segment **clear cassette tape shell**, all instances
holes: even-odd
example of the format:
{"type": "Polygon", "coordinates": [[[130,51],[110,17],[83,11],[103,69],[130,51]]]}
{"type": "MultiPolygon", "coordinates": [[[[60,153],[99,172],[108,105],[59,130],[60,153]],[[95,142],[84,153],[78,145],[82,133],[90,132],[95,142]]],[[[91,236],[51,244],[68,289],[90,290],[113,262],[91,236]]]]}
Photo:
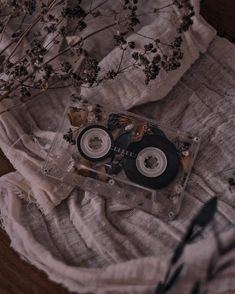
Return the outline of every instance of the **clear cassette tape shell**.
{"type": "Polygon", "coordinates": [[[123,164],[123,168],[128,179],[136,183],[153,189],[162,188],[168,185],[177,175],[179,168],[179,160],[176,148],[165,136],[157,135],[145,135],[140,142],[133,142],[128,145],[126,149],[122,149],[118,146],[116,146],[112,135],[105,126],[97,125],[90,125],[84,128],[79,135],[77,141],[77,146],[80,153],[85,159],[96,162],[101,161],[108,157],[114,155],[115,151],[119,153],[124,152],[123,164]]]}
{"type": "Polygon", "coordinates": [[[76,107],[69,107],[60,128],[55,138],[43,169],[45,174],[59,180],[92,192],[96,192],[107,199],[112,198],[126,205],[130,208],[139,208],[164,219],[171,220],[179,213],[188,179],[199,148],[200,142],[199,138],[188,133],[160,125],[155,121],[124,111],[114,111],[102,106],[80,101],[76,107]]]}

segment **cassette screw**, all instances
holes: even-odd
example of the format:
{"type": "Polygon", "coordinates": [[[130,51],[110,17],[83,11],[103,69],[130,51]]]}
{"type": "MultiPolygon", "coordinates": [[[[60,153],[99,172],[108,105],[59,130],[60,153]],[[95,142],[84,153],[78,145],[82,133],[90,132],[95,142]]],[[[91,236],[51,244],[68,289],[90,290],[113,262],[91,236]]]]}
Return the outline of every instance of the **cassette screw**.
{"type": "Polygon", "coordinates": [[[175,216],[175,215],[171,210],[168,214],[168,217],[171,221],[175,216]]]}
{"type": "Polygon", "coordinates": [[[187,150],[186,150],[182,152],[182,155],[186,157],[190,156],[189,155],[189,151],[187,150]]]}
{"type": "Polygon", "coordinates": [[[114,185],[115,183],[116,182],[112,179],[111,179],[108,181],[110,185],[114,185]]]}

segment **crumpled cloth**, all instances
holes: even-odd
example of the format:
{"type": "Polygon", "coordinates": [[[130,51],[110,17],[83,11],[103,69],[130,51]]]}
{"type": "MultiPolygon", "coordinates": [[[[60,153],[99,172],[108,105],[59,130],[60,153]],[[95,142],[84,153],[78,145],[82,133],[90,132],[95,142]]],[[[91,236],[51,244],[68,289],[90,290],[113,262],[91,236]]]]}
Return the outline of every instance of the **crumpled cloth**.
{"type": "MultiPolygon", "coordinates": [[[[40,96],[35,102],[22,104],[10,112],[3,113],[0,118],[0,147],[16,169],[28,181],[32,183],[29,195],[30,200],[35,202],[44,214],[48,213],[70,194],[72,188],[61,183],[59,187],[57,181],[49,180],[40,174],[40,169],[48,151],[49,146],[52,140],[70,96],[76,90],[72,88],[66,89],[51,90],[40,96]]],[[[99,86],[91,89],[81,88],[81,95],[87,98],[102,104],[110,105],[114,108],[119,107],[126,109],[141,104],[162,99],[172,88],[195,61],[199,57],[200,53],[204,53],[216,34],[215,30],[199,15],[199,0],[192,0],[195,10],[194,23],[187,32],[182,33],[184,55],[181,66],[177,70],[166,73],[162,70],[156,80],[152,82],[146,88],[144,74],[139,70],[131,70],[121,74],[115,80],[107,81],[99,86]]],[[[175,8],[173,12],[161,13],[143,18],[138,33],[154,38],[159,38],[166,43],[171,43],[176,35],[176,29],[179,25],[178,17],[181,12],[175,8]]],[[[116,33],[116,27],[96,35],[92,39],[85,42],[86,49],[99,60],[101,69],[107,71],[110,67],[117,68],[120,60],[121,50],[113,49],[112,35],[116,33]]],[[[110,23],[110,18],[94,18],[91,23],[83,34],[86,35],[110,23]]],[[[162,7],[166,5],[165,0],[148,0],[147,6],[144,1],[140,1],[142,14],[156,7],[162,7]]],[[[101,11],[105,14],[111,9],[121,4],[119,1],[108,1],[101,11]]],[[[136,40],[136,50],[148,41],[132,33],[129,40],[136,40]]],[[[6,109],[12,107],[12,100],[0,102],[0,113],[6,109]]],[[[123,66],[127,65],[132,59],[127,52],[124,56],[123,66]]],[[[49,54],[55,55],[60,49],[58,43],[49,54]]],[[[49,34],[43,45],[51,41],[53,35],[49,34]]],[[[27,46],[27,38],[22,46],[27,46]]],[[[7,40],[7,33],[3,36],[7,40]]],[[[68,61],[74,62],[67,57],[68,61]]],[[[68,27],[72,24],[68,22],[68,27]]],[[[21,49],[19,54],[23,54],[21,49]]]]}
{"type": "MultiPolygon", "coordinates": [[[[235,169],[234,161],[235,153],[235,47],[226,40],[216,37],[206,53],[202,54],[196,62],[164,99],[133,108],[134,112],[156,119],[162,124],[168,124],[199,135],[202,143],[187,189],[179,217],[173,222],[167,223],[138,209],[127,210],[113,200],[105,200],[99,195],[72,189],[64,184],[55,190],[56,182],[38,176],[42,162],[46,155],[67,101],[60,98],[68,92],[48,92],[48,96],[23,106],[10,114],[6,113],[1,116],[0,127],[0,146],[18,171],[8,174],[0,179],[0,208],[2,223],[11,240],[11,245],[25,259],[47,273],[50,279],[62,284],[72,291],[79,293],[152,293],[158,281],[163,278],[171,253],[180,240],[190,221],[202,204],[215,195],[218,195],[218,212],[216,216],[217,229],[225,245],[234,235],[235,207],[235,191],[228,183],[228,173],[235,169]]],[[[182,274],[172,293],[189,293],[194,281],[204,276],[211,256],[215,252],[216,244],[210,227],[199,240],[187,247],[183,257],[187,269],[182,274]]],[[[235,268],[231,267],[220,275],[209,287],[209,293],[235,293],[235,268]]],[[[152,91],[148,94],[153,101],[156,93],[152,91]]]]}
{"type": "MultiPolygon", "coordinates": [[[[134,111],[182,129],[197,132],[201,136],[202,144],[187,189],[179,217],[171,223],[166,223],[155,217],[140,210],[124,210],[116,203],[94,194],[75,191],[47,215],[43,215],[36,205],[27,201],[30,196],[31,184],[17,171],[1,178],[0,198],[1,216],[4,227],[11,239],[13,248],[23,257],[47,273],[50,279],[61,283],[71,290],[80,293],[152,293],[155,285],[163,277],[168,261],[173,249],[179,241],[192,217],[205,201],[217,194],[219,199],[218,212],[216,216],[217,229],[224,232],[221,236],[226,244],[234,235],[235,207],[234,188],[230,187],[227,180],[227,171],[234,169],[235,145],[235,118],[234,114],[235,94],[235,47],[227,41],[217,37],[207,50],[184,76],[166,98],[160,101],[138,107],[134,111]]],[[[209,229],[199,241],[187,247],[184,257],[187,269],[171,293],[188,293],[193,282],[205,273],[209,260],[215,249],[215,241],[212,233],[209,229]]],[[[233,293],[235,290],[234,267],[226,271],[210,285],[210,293],[233,293]]],[[[55,98],[55,107],[59,100],[55,98]]]]}

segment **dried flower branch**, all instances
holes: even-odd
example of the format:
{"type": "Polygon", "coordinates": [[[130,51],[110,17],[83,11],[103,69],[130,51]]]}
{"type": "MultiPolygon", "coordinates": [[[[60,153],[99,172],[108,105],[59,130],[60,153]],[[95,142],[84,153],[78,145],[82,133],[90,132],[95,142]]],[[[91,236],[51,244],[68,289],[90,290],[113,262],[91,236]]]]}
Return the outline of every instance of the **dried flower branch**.
{"type": "Polygon", "coordinates": [[[99,1],[93,0],[89,2],[79,0],[68,6],[62,0],[52,0],[45,2],[33,0],[6,0],[0,9],[0,101],[7,98],[13,98],[17,96],[24,100],[27,97],[34,97],[37,93],[52,88],[51,84],[58,80],[59,87],[66,87],[72,85],[87,87],[95,87],[105,80],[113,79],[132,68],[141,70],[146,84],[155,79],[161,70],[172,71],[180,67],[183,56],[182,49],[182,33],[190,28],[193,22],[192,18],[194,13],[190,0],[174,0],[161,7],[157,7],[147,12],[142,12],[140,8],[141,0],[122,0],[119,6],[112,8],[109,13],[103,13],[102,9],[110,0],[99,1]],[[173,13],[175,6],[181,11],[181,17],[176,35],[172,42],[167,44],[152,36],[147,36],[138,32],[138,27],[146,15],[157,15],[161,12],[173,13]],[[86,41],[111,28],[115,28],[116,32],[110,40],[121,51],[118,65],[110,65],[110,69],[105,71],[100,67],[99,62],[86,48],[86,41]],[[98,20],[106,18],[105,25],[93,31],[89,27],[91,22],[94,18],[98,20]],[[128,40],[131,35],[135,35],[146,41],[142,48],[136,48],[136,42],[128,40]],[[123,62],[128,52],[130,62],[123,67],[123,62]],[[73,66],[83,59],[82,63],[76,70],[73,66]],[[53,54],[55,46],[61,47],[53,54]],[[86,35],[85,30],[89,29],[86,35]]]}

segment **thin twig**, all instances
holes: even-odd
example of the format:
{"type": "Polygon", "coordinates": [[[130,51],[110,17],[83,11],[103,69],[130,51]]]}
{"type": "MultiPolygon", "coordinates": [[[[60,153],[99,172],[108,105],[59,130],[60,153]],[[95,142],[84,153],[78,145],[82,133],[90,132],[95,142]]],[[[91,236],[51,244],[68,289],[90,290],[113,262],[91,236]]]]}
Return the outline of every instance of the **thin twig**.
{"type": "Polygon", "coordinates": [[[11,45],[15,43],[15,40],[14,40],[12,41],[10,43],[9,42],[7,46],[6,44],[6,47],[2,49],[2,51],[0,53],[1,56],[11,45]]]}
{"type": "MultiPolygon", "coordinates": [[[[24,39],[31,30],[43,17],[42,13],[41,15],[40,13],[36,18],[28,27],[23,33],[17,42],[17,43],[14,48],[10,55],[8,56],[8,60],[10,60],[10,59],[14,54],[17,49],[24,39]]],[[[48,11],[54,6],[57,0],[52,0],[48,8],[48,11]]]]}
{"type": "Polygon", "coordinates": [[[1,36],[0,41],[1,43],[3,36],[3,35],[9,22],[11,18],[11,15],[9,15],[7,19],[5,25],[4,23],[4,27],[0,35],[1,36]]]}
{"type": "MultiPolygon", "coordinates": [[[[116,23],[112,23],[100,29],[89,34],[82,39],[81,39],[74,44],[70,48],[70,46],[67,47],[63,50],[59,52],[41,65],[40,68],[43,68],[44,66],[52,61],[61,55],[67,53],[71,48],[76,46],[80,44],[83,40],[84,41],[89,38],[98,33],[108,29],[116,25],[116,23]]],[[[21,84],[21,83],[25,83],[30,77],[32,77],[35,72],[33,72],[30,74],[21,81],[20,82],[20,83],[14,86],[11,90],[6,93],[1,97],[0,96],[0,101],[1,101],[7,97],[8,97],[9,94],[17,89],[21,84]]]]}
{"type": "Polygon", "coordinates": [[[142,16],[149,15],[150,14],[154,14],[166,8],[170,7],[174,5],[174,2],[173,2],[171,3],[170,3],[166,5],[155,9],[155,11],[151,11],[140,14],[137,14],[137,17],[142,16]]]}
{"type": "Polygon", "coordinates": [[[122,63],[125,51],[125,49],[122,49],[122,53],[120,61],[118,67],[117,72],[120,70],[121,64],[122,63]]]}
{"type": "Polygon", "coordinates": [[[147,36],[137,32],[135,32],[133,33],[144,38],[149,39],[153,41],[155,41],[155,39],[151,37],[147,36]]]}
{"type": "Polygon", "coordinates": [[[96,5],[91,11],[90,9],[90,12],[94,12],[97,8],[99,8],[109,1],[110,0],[104,0],[104,1],[98,4],[97,3],[97,7],[96,5]]]}
{"type": "Polygon", "coordinates": [[[67,53],[71,48],[76,46],[78,45],[87,39],[98,33],[108,29],[115,26],[116,25],[116,21],[115,23],[110,24],[100,29],[89,34],[75,43],[71,46],[66,47],[66,48],[59,52],[54,56],[52,57],[47,61],[42,65],[44,65],[49,63],[61,55],[67,53]]]}
{"type": "Polygon", "coordinates": [[[91,11],[91,10],[94,0],[91,0],[90,3],[89,11],[91,11]]]}
{"type": "MultiPolygon", "coordinates": [[[[7,108],[4,110],[0,112],[0,116],[1,115],[12,110],[13,109],[21,106],[26,104],[32,100],[34,98],[38,96],[48,90],[52,90],[62,88],[66,88],[72,86],[70,85],[66,85],[68,86],[54,87],[48,87],[44,89],[40,89],[42,90],[40,91],[39,92],[34,94],[34,95],[29,97],[29,98],[22,102],[16,104],[12,106],[7,108]]],[[[60,81],[55,81],[55,82],[51,84],[54,85],[60,81]]]]}

